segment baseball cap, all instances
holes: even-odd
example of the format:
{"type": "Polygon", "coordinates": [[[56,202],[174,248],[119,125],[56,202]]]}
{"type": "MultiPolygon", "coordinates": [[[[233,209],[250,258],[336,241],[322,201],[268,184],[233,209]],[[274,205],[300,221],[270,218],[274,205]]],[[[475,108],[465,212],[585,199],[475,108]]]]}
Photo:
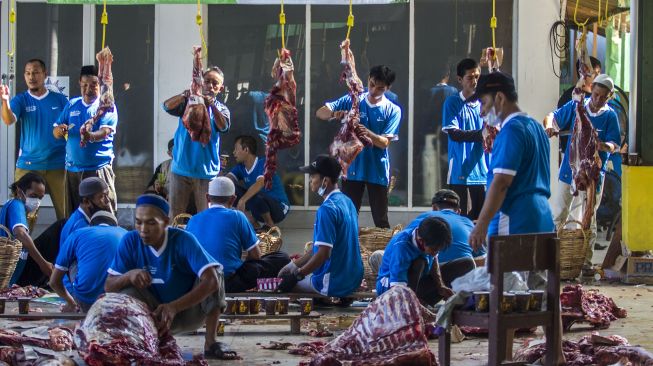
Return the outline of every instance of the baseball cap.
{"type": "Polygon", "coordinates": [[[465,101],[470,102],[478,100],[482,95],[495,92],[514,93],[516,92],[514,81],[511,75],[498,71],[497,71],[480,76],[474,94],[465,101]]]}
{"type": "Polygon", "coordinates": [[[232,180],[227,177],[221,176],[215,178],[209,182],[208,194],[211,196],[220,197],[229,197],[235,195],[235,186],[232,180]]]}
{"type": "Polygon", "coordinates": [[[98,177],[89,177],[82,180],[79,186],[78,191],[80,197],[89,197],[108,189],[108,186],[106,182],[98,177]]]}
{"type": "Polygon", "coordinates": [[[447,189],[441,189],[435,193],[432,199],[432,204],[447,203],[455,205],[459,205],[460,201],[459,195],[455,192],[451,190],[447,189]]]}
{"type": "Polygon", "coordinates": [[[593,84],[597,84],[601,85],[605,87],[612,92],[614,89],[614,83],[612,79],[606,74],[601,74],[597,76],[596,76],[593,82],[593,84]]]}
{"type": "Polygon", "coordinates": [[[299,170],[305,173],[312,174],[318,174],[329,177],[338,178],[340,175],[342,169],[338,161],[334,158],[328,155],[324,154],[319,154],[309,165],[300,167],[299,170]]]}

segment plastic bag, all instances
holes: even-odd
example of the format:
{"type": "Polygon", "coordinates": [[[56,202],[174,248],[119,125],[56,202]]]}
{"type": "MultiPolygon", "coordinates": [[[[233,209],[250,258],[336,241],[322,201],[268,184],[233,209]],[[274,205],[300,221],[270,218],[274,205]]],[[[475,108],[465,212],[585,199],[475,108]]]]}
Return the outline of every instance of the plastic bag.
{"type": "MultiPolygon", "coordinates": [[[[466,292],[483,291],[490,291],[490,277],[486,267],[479,267],[452,281],[452,288],[456,293],[464,291],[466,292]]],[[[517,272],[510,272],[508,273],[504,273],[504,291],[524,291],[528,290],[528,286],[524,281],[521,275],[517,272]]]]}

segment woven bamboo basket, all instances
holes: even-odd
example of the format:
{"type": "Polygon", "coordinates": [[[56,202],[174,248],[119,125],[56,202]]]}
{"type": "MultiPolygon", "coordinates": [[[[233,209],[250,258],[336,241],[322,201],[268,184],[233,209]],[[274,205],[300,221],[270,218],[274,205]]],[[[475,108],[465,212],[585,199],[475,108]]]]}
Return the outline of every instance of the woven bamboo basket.
{"type": "Polygon", "coordinates": [[[281,232],[278,227],[274,226],[266,232],[257,234],[258,239],[260,240],[259,246],[262,255],[274,252],[280,250],[283,242],[281,236],[281,232]]]}
{"type": "Polygon", "coordinates": [[[171,224],[172,227],[186,230],[185,229],[192,215],[185,213],[181,213],[174,217],[171,224]]]}
{"type": "Polygon", "coordinates": [[[6,233],[7,237],[0,237],[0,289],[5,288],[9,285],[9,282],[14,272],[19,259],[20,253],[22,249],[22,243],[18,240],[13,238],[13,236],[9,230],[4,226],[0,225],[0,229],[6,233]]]}
{"type": "Polygon", "coordinates": [[[140,196],[146,188],[151,175],[151,171],[144,167],[136,167],[114,166],[115,176],[115,185],[116,193],[120,202],[135,202],[138,196],[140,196]]]}
{"type": "Polygon", "coordinates": [[[558,231],[558,235],[560,243],[560,278],[563,280],[569,280],[576,279],[580,274],[585,261],[586,252],[588,244],[589,236],[588,232],[582,229],[582,223],[575,220],[568,220],[562,225],[558,231]],[[571,223],[580,225],[581,229],[565,229],[566,225],[571,223]]]}
{"type": "Polygon", "coordinates": [[[390,229],[371,227],[364,227],[359,229],[359,241],[361,249],[364,249],[371,252],[378,250],[384,250],[391,238],[404,228],[400,225],[396,225],[394,228],[390,229]]]}

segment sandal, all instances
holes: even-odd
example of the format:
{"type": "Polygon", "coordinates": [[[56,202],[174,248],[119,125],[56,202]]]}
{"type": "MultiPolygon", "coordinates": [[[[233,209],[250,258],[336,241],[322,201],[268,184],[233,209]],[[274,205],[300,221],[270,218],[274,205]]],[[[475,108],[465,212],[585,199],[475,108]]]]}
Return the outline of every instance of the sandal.
{"type": "Polygon", "coordinates": [[[214,342],[209,348],[209,350],[204,350],[204,357],[208,359],[234,360],[238,360],[243,359],[226,344],[221,342],[214,342]]]}

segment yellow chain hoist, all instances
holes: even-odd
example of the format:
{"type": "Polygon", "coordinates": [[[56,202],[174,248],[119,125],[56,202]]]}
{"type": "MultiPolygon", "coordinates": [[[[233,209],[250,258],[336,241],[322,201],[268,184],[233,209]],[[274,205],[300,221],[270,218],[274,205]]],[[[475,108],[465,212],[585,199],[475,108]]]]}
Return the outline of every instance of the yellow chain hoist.
{"type": "Polygon", "coordinates": [[[350,0],[349,3],[349,14],[347,19],[347,23],[348,31],[347,29],[346,39],[349,39],[351,30],[354,25],[354,17],[352,9],[352,0],[350,0]]]}
{"type": "Polygon", "coordinates": [[[286,17],[284,11],[284,2],[285,1],[281,0],[281,6],[279,16],[279,22],[281,29],[281,39],[282,49],[285,49],[285,31],[286,17]]]}
{"type": "Polygon", "coordinates": [[[7,52],[9,57],[13,57],[15,53],[15,27],[16,17],[15,4],[15,0],[11,0],[10,6],[9,19],[9,48],[7,52]]]}
{"type": "Polygon", "coordinates": [[[577,19],[577,12],[578,8],[579,0],[576,0],[576,2],[574,10],[574,14],[573,18],[574,22],[579,29],[584,32],[586,24],[588,23],[589,19],[588,17],[583,23],[580,23],[577,19]]]}
{"type": "Polygon", "coordinates": [[[108,24],[108,14],[106,10],[107,0],[103,0],[103,10],[100,23],[102,24],[102,44],[101,42],[102,47],[100,48],[104,49],[105,47],[106,33],[106,27],[108,24]]]}
{"type": "Polygon", "coordinates": [[[205,39],[202,25],[203,23],[201,9],[201,5],[200,1],[202,0],[197,0],[197,7],[196,24],[198,25],[200,37],[201,38],[202,50],[204,54],[208,56],[208,47],[207,47],[205,39]]]}

